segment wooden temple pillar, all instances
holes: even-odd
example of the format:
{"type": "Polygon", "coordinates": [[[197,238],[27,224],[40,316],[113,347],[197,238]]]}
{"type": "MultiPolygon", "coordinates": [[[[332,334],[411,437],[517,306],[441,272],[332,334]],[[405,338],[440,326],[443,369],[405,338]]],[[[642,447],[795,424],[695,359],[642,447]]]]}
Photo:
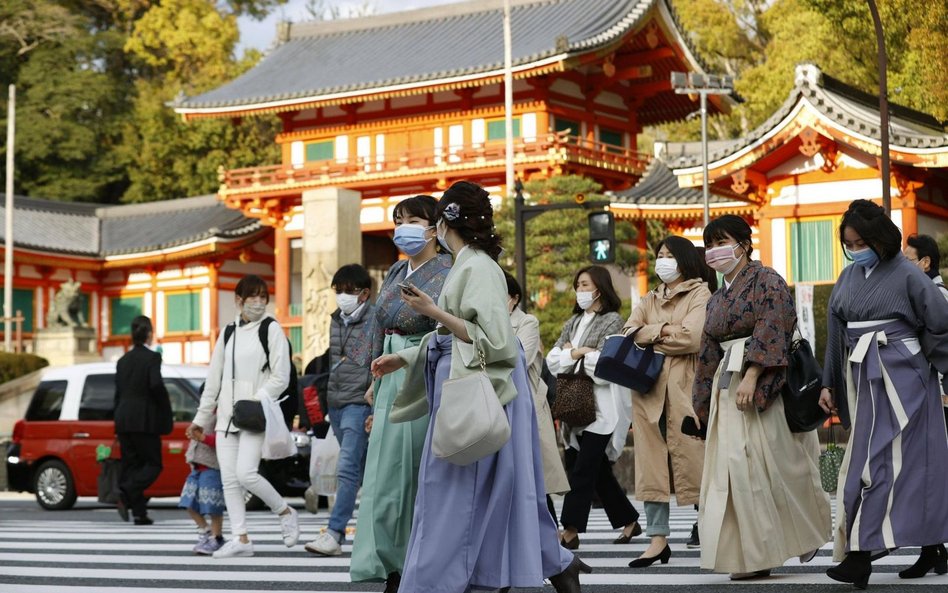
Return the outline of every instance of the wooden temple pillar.
{"type": "Polygon", "coordinates": [[[639,259],[636,269],[636,283],[639,297],[644,296],[648,291],[648,261],[647,238],[647,222],[644,218],[637,221],[637,235],[636,244],[639,254],[639,259]]]}

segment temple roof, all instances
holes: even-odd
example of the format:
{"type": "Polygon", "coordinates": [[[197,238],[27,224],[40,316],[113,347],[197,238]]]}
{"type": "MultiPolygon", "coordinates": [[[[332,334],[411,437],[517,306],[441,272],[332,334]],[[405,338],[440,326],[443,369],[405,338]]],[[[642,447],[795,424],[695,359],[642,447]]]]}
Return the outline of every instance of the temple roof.
{"type": "MultiPolygon", "coordinates": [[[[435,83],[460,83],[489,74],[500,74],[503,67],[502,0],[479,0],[362,18],[284,25],[279,44],[254,68],[226,85],[194,98],[180,97],[173,106],[180,113],[225,113],[248,109],[344,98],[370,92],[392,91],[435,83]]],[[[655,7],[664,15],[695,70],[703,69],[694,51],[689,46],[665,0],[512,0],[512,60],[515,72],[543,66],[610,45],[641,25],[644,17],[655,7]]]]}
{"type": "MultiPolygon", "coordinates": [[[[714,168],[731,157],[762,144],[803,106],[812,109],[828,124],[846,131],[854,137],[881,146],[879,98],[854,88],[825,74],[814,64],[801,64],[796,67],[795,84],[788,98],[767,120],[744,137],[711,144],[709,148],[709,165],[714,168]]],[[[948,148],[948,124],[939,121],[930,115],[889,102],[890,122],[889,144],[891,149],[914,153],[948,148]]],[[[676,175],[693,173],[695,168],[701,165],[701,154],[692,152],[668,160],[676,175]]]]}
{"type": "MultiPolygon", "coordinates": [[[[18,196],[14,196],[14,242],[17,247],[48,252],[103,258],[111,256],[146,253],[209,240],[230,240],[243,237],[263,228],[258,220],[245,217],[241,212],[229,209],[213,195],[138,204],[109,206],[95,204],[62,202],[18,196]]],[[[4,231],[0,227],[0,241],[5,240],[4,231]]],[[[0,203],[0,216],[5,215],[4,208],[0,203]]]]}
{"type": "MultiPolygon", "coordinates": [[[[680,187],[676,176],[667,165],[660,158],[654,158],[643,176],[635,186],[626,190],[613,192],[613,203],[635,206],[703,206],[703,192],[701,188],[680,187]]],[[[720,188],[710,187],[709,204],[720,204],[738,201],[746,201],[735,195],[722,195],[720,188]]]]}

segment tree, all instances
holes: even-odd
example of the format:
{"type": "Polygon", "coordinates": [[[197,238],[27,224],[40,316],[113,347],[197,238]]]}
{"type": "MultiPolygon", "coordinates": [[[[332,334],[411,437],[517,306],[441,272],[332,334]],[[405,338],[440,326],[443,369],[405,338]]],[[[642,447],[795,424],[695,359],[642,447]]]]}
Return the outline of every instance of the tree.
{"type": "MultiPolygon", "coordinates": [[[[587,209],[573,209],[546,212],[528,222],[526,237],[527,297],[531,305],[531,312],[539,318],[541,335],[546,346],[551,346],[559,336],[563,324],[570,315],[575,302],[571,282],[577,271],[591,263],[587,260],[588,248],[587,209]]],[[[528,204],[562,203],[574,203],[578,194],[583,194],[587,201],[607,199],[599,193],[601,187],[595,181],[579,176],[560,176],[547,179],[530,181],[524,185],[528,204]]],[[[515,266],[513,200],[506,200],[495,219],[506,250],[501,259],[502,265],[513,273],[515,266]]],[[[627,274],[634,268],[640,256],[632,246],[636,236],[635,227],[617,220],[616,237],[619,246],[615,268],[627,274]]]]}

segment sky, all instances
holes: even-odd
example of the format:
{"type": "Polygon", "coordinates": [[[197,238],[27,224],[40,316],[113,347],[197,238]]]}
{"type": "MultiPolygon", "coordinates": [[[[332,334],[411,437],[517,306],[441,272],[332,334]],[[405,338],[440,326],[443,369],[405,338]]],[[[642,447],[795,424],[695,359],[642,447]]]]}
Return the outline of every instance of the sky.
{"type": "MultiPolygon", "coordinates": [[[[310,20],[305,8],[307,0],[288,0],[284,5],[278,8],[264,20],[260,21],[247,17],[240,18],[238,22],[241,36],[237,49],[237,56],[243,55],[244,49],[253,48],[260,50],[266,50],[272,43],[276,35],[277,22],[288,21],[297,22],[310,20]]],[[[375,0],[370,3],[374,6],[375,13],[387,13],[456,2],[460,0],[375,0]]],[[[361,6],[363,2],[356,0],[329,0],[328,4],[339,6],[345,12],[347,8],[361,6]]]]}

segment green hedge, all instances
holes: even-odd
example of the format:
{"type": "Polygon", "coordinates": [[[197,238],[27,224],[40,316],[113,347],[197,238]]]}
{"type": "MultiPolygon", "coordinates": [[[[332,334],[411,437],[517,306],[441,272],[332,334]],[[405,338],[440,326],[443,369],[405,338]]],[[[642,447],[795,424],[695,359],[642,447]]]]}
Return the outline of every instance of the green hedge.
{"type": "Polygon", "coordinates": [[[32,354],[20,354],[0,352],[0,383],[4,383],[18,378],[45,367],[49,364],[47,360],[32,354]]]}

